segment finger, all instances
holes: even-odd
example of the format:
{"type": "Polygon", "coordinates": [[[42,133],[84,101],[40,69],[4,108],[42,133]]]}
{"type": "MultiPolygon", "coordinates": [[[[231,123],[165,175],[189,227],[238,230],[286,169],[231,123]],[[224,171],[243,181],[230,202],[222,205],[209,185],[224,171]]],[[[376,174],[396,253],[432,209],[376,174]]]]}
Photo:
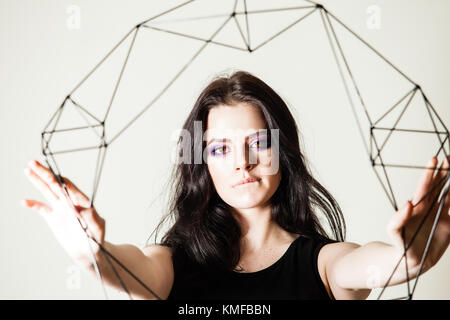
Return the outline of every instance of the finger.
{"type": "Polygon", "coordinates": [[[413,203],[416,204],[426,195],[433,180],[433,174],[437,165],[438,162],[436,157],[432,157],[428,162],[426,167],[428,168],[424,170],[424,171],[419,181],[413,196],[413,203]]]}
{"type": "Polygon", "coordinates": [[[42,216],[44,216],[44,217],[50,213],[51,213],[51,209],[48,206],[41,202],[34,200],[23,199],[22,201],[21,199],[21,204],[26,207],[30,208],[36,211],[42,216]]]}
{"type": "Polygon", "coordinates": [[[100,228],[102,220],[102,219],[97,213],[94,208],[88,208],[80,211],[81,216],[88,225],[88,227],[93,227],[100,228]]]}
{"type": "Polygon", "coordinates": [[[436,157],[432,157],[428,162],[426,166],[427,169],[424,170],[420,178],[413,196],[413,203],[416,204],[425,196],[429,189],[430,185],[433,180],[433,174],[436,168],[438,162],[436,157]]]}
{"type": "MultiPolygon", "coordinates": [[[[443,201],[444,201],[443,211],[441,215],[446,216],[448,218],[450,218],[450,190],[448,190],[446,189],[444,192],[445,195],[445,191],[447,191],[446,197],[445,200],[440,200],[443,201]]],[[[446,186],[448,187],[446,188],[450,188],[450,186],[446,186]]]]}
{"type": "Polygon", "coordinates": [[[401,229],[405,226],[409,218],[411,217],[413,209],[413,206],[410,200],[404,206],[403,208],[396,212],[394,216],[391,219],[388,225],[388,230],[389,230],[395,234],[400,234],[401,229]]]}
{"type": "MultiPolygon", "coordinates": [[[[95,237],[100,234],[104,234],[105,222],[105,220],[101,217],[98,214],[94,208],[88,208],[80,210],[80,216],[81,214],[80,221],[82,222],[82,226],[85,231],[91,236],[95,237]]],[[[96,239],[98,242],[98,240],[103,241],[103,239],[96,239]]]]}
{"type": "Polygon", "coordinates": [[[448,172],[449,167],[449,163],[448,159],[444,159],[440,166],[440,167],[435,176],[431,184],[430,189],[434,187],[435,185],[435,187],[431,193],[430,199],[434,200],[440,194],[442,190],[446,183],[446,179],[445,178],[448,172]]]}
{"type": "Polygon", "coordinates": [[[406,224],[410,217],[411,217],[413,209],[413,205],[412,205],[411,201],[407,201],[407,202],[400,213],[398,215],[397,224],[396,226],[397,230],[401,230],[406,224]]]}
{"type": "Polygon", "coordinates": [[[53,203],[59,200],[59,198],[49,187],[34,171],[29,168],[25,168],[24,171],[25,174],[28,178],[33,184],[42,194],[48,202],[53,203]]]}
{"type": "Polygon", "coordinates": [[[442,221],[448,225],[448,231],[450,234],[450,192],[448,192],[446,197],[445,200],[439,220],[440,220],[441,223],[442,221]]]}
{"type": "Polygon", "coordinates": [[[445,158],[442,162],[440,166],[439,171],[438,169],[434,178],[433,177],[433,182],[437,183],[438,181],[443,180],[443,178],[447,175],[449,168],[449,158],[445,158]]]}
{"type": "Polygon", "coordinates": [[[64,198],[65,197],[61,188],[53,173],[46,167],[41,164],[37,161],[33,160],[28,163],[28,164],[31,169],[46,183],[53,192],[56,195],[60,198],[64,198]]]}
{"type": "Polygon", "coordinates": [[[63,177],[63,180],[66,185],[70,197],[74,203],[75,205],[85,207],[90,207],[90,199],[80,190],[76,187],[74,183],[67,178],[63,177]]]}
{"type": "Polygon", "coordinates": [[[412,215],[413,207],[412,202],[408,201],[403,208],[396,212],[390,221],[387,227],[388,233],[396,246],[403,247],[404,243],[402,229],[406,224],[408,220],[412,215]]]}

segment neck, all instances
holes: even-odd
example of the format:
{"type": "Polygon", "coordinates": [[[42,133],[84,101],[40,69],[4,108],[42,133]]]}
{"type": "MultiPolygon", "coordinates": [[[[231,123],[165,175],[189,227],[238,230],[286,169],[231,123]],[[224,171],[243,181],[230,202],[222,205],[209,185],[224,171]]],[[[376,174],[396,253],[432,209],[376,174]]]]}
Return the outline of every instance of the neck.
{"type": "Polygon", "coordinates": [[[278,242],[287,235],[289,235],[289,233],[280,227],[271,217],[271,207],[270,204],[265,206],[245,209],[238,209],[234,208],[233,213],[234,216],[240,225],[242,233],[241,242],[241,252],[256,252],[269,245],[278,242]]]}

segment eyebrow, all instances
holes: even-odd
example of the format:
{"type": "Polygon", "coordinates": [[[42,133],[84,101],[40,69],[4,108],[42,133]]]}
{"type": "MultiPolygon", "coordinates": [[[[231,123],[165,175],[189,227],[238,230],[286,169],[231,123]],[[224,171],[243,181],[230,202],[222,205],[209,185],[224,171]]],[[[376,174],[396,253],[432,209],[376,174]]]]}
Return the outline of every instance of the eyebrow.
{"type": "MultiPolygon", "coordinates": [[[[261,136],[266,136],[267,134],[267,129],[262,129],[262,130],[246,136],[245,138],[247,139],[256,137],[261,136]],[[266,131],[261,131],[264,130],[266,131]]],[[[207,143],[207,146],[213,142],[217,141],[218,142],[230,142],[231,140],[227,138],[215,138],[211,140],[207,143]]]]}

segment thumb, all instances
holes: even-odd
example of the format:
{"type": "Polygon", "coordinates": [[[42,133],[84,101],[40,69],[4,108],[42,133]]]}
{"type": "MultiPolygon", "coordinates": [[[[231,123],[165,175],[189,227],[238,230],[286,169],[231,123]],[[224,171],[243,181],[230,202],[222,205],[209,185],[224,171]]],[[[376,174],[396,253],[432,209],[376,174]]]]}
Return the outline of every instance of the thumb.
{"type": "Polygon", "coordinates": [[[84,224],[83,228],[87,228],[86,227],[90,230],[95,233],[103,233],[104,231],[105,224],[105,220],[97,213],[94,207],[90,208],[84,208],[78,211],[80,219],[83,223],[84,224]]]}
{"type": "Polygon", "coordinates": [[[411,201],[407,201],[403,208],[397,211],[395,215],[392,217],[389,228],[392,231],[399,232],[405,226],[407,221],[408,221],[412,214],[413,208],[412,202],[411,201]]]}
{"type": "Polygon", "coordinates": [[[88,197],[69,179],[64,177],[63,179],[67,187],[68,192],[71,198],[75,205],[79,206],[88,207],[90,206],[90,201],[88,197]]]}

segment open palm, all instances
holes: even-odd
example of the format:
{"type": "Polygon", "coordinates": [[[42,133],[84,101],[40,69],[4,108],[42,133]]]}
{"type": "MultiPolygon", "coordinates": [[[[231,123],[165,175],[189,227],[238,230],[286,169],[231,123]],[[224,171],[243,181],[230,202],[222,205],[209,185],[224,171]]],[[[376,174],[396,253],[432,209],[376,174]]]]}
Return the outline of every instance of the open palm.
{"type": "Polygon", "coordinates": [[[92,253],[97,254],[99,250],[97,243],[103,244],[105,233],[105,220],[99,216],[94,207],[90,207],[90,203],[89,198],[85,195],[67,178],[61,177],[65,184],[68,193],[60,186],[50,170],[36,161],[31,161],[25,169],[25,173],[28,178],[33,184],[42,194],[48,202],[48,205],[40,201],[26,199],[22,200],[22,204],[37,211],[45,220],[60,244],[71,257],[79,262],[88,262],[92,257],[92,253]],[[85,229],[95,241],[86,237],[85,229]]]}

